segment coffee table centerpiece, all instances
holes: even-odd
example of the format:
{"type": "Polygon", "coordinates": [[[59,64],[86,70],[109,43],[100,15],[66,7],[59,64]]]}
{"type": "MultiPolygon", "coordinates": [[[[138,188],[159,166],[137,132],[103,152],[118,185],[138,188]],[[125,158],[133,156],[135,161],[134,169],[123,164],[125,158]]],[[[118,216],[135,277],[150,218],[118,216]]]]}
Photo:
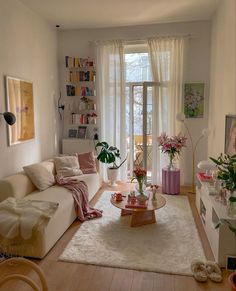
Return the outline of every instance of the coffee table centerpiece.
{"type": "Polygon", "coordinates": [[[112,194],[111,197],[111,203],[116,207],[120,209],[121,209],[121,216],[131,215],[131,219],[130,224],[131,227],[141,226],[147,224],[155,223],[156,222],[155,211],[156,210],[163,207],[166,204],[166,200],[162,195],[158,194],[155,201],[152,201],[154,200],[148,198],[145,202],[145,204],[140,204],[137,200],[137,196],[135,196],[135,193],[125,193],[117,192],[119,193],[112,194]]]}
{"type": "Polygon", "coordinates": [[[131,180],[131,182],[136,179],[138,183],[136,188],[139,194],[136,197],[137,200],[140,205],[144,205],[148,199],[148,197],[144,194],[145,190],[145,182],[147,171],[145,169],[138,167],[133,171],[134,175],[134,176],[131,180]]]}

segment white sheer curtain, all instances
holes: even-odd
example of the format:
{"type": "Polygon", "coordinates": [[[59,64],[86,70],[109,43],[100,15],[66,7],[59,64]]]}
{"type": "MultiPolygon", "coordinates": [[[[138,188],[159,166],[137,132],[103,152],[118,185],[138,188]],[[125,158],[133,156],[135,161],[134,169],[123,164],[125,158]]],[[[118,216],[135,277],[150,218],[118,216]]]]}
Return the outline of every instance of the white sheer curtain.
{"type": "MultiPolygon", "coordinates": [[[[148,39],[149,56],[151,65],[151,69],[154,82],[160,82],[160,87],[154,87],[153,105],[153,125],[152,127],[153,141],[163,132],[165,132],[169,135],[177,135],[181,130],[181,123],[176,122],[176,114],[182,111],[183,79],[184,58],[186,38],[184,37],[162,37],[156,38],[148,39]]],[[[165,155],[161,154],[158,148],[157,142],[153,142],[152,163],[152,183],[161,183],[161,169],[167,165],[168,159],[165,155]]],[[[182,181],[183,183],[183,176],[182,181]]]]}
{"type": "MultiPolygon", "coordinates": [[[[105,141],[112,145],[117,147],[120,149],[122,160],[126,157],[126,140],[125,117],[124,71],[124,45],[122,41],[118,40],[113,41],[97,42],[96,47],[97,81],[97,92],[99,109],[101,135],[100,133],[100,141],[105,141]]],[[[120,172],[120,180],[127,180],[127,163],[124,163],[120,172]]],[[[101,174],[106,181],[106,166],[101,165],[101,174]]]]}

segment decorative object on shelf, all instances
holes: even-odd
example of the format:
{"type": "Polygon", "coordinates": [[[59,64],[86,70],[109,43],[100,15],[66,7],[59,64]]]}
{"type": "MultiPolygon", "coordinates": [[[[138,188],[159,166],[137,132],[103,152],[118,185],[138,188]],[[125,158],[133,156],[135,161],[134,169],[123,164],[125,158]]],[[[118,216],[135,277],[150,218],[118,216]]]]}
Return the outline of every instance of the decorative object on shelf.
{"type": "Polygon", "coordinates": [[[192,189],[191,193],[195,194],[195,156],[197,147],[200,141],[204,138],[208,137],[210,134],[210,130],[207,128],[206,128],[201,131],[201,135],[198,138],[194,144],[193,139],[189,129],[186,123],[185,116],[183,113],[178,113],[176,117],[176,119],[181,122],[182,122],[186,129],[189,136],[192,153],[192,189]]]}
{"type": "Polygon", "coordinates": [[[65,107],[64,103],[61,102],[61,97],[62,99],[61,95],[61,91],[60,93],[60,96],[58,100],[58,110],[60,117],[61,121],[62,119],[62,114],[64,111],[65,107]]]}
{"type": "Polygon", "coordinates": [[[93,139],[95,140],[99,140],[98,129],[99,128],[94,127],[93,129],[94,135],[93,139]]]}
{"type": "Polygon", "coordinates": [[[185,83],[184,86],[184,111],[186,118],[202,118],[204,113],[204,83],[185,83]]]}
{"type": "Polygon", "coordinates": [[[107,168],[107,173],[109,181],[110,179],[111,185],[111,186],[115,186],[117,185],[116,183],[118,175],[118,169],[124,164],[127,159],[127,155],[126,158],[118,165],[117,166],[116,161],[117,157],[119,159],[121,158],[120,154],[120,150],[116,147],[112,146],[108,146],[110,145],[106,142],[105,141],[101,142],[98,142],[95,147],[96,151],[98,149],[96,148],[101,148],[100,152],[97,157],[97,159],[101,162],[106,164],[110,164],[113,163],[113,165],[112,166],[107,168]]]}
{"type": "Polygon", "coordinates": [[[170,169],[174,169],[173,161],[176,156],[179,155],[182,149],[182,148],[186,146],[186,142],[187,138],[183,135],[179,134],[177,136],[167,137],[169,136],[165,133],[162,133],[158,138],[158,144],[160,149],[162,153],[164,153],[168,154],[170,161],[169,167],[170,169]]]}
{"type": "Polygon", "coordinates": [[[226,115],[225,126],[225,154],[231,155],[235,155],[236,153],[236,115],[226,115]]]}
{"type": "Polygon", "coordinates": [[[25,80],[11,77],[7,76],[6,79],[7,108],[8,112],[4,117],[6,121],[12,124],[12,127],[8,126],[8,138],[10,146],[24,142],[29,141],[35,138],[34,114],[33,91],[33,83],[25,80]]]}
{"type": "Polygon", "coordinates": [[[79,126],[78,129],[78,138],[83,139],[87,138],[86,137],[87,127],[85,126],[79,126]]]}
{"type": "Polygon", "coordinates": [[[205,171],[204,173],[204,177],[205,175],[207,179],[208,175],[210,179],[211,175],[211,171],[215,168],[215,164],[210,160],[202,160],[204,161],[200,161],[197,165],[197,168],[201,170],[205,171]]]}
{"type": "Polygon", "coordinates": [[[88,119],[88,123],[91,124],[96,124],[97,114],[94,112],[93,112],[89,115],[88,119]]]}
{"type": "Polygon", "coordinates": [[[1,116],[2,114],[7,124],[11,126],[14,124],[15,124],[16,120],[16,119],[15,115],[11,112],[3,112],[5,113],[0,113],[1,116]]]}
{"type": "Polygon", "coordinates": [[[77,136],[78,130],[76,129],[69,129],[68,132],[68,137],[71,138],[76,138],[77,136]]]}

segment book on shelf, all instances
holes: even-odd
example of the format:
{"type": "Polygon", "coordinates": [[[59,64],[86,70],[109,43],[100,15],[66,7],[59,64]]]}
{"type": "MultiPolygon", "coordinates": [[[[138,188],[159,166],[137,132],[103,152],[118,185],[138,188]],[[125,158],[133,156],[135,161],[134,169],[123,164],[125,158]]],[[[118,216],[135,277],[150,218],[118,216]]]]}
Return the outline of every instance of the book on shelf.
{"type": "Polygon", "coordinates": [[[75,57],[65,56],[65,64],[67,68],[81,68],[94,67],[94,61],[90,58],[81,58],[75,57]]]}
{"type": "Polygon", "coordinates": [[[70,70],[66,72],[66,82],[95,82],[95,72],[93,71],[72,71],[70,70]]]}
{"type": "Polygon", "coordinates": [[[66,85],[67,96],[75,96],[75,86],[71,85],[66,85]]]}

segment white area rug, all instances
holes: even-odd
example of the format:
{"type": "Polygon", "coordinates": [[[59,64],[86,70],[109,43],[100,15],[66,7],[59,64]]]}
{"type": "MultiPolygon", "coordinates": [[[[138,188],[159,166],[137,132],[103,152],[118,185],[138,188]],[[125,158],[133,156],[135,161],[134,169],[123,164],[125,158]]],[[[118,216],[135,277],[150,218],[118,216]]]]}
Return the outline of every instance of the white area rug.
{"type": "Polygon", "coordinates": [[[147,271],[187,275],[191,275],[190,265],[193,259],[205,260],[204,252],[200,241],[187,197],[183,196],[174,196],[164,195],[167,201],[166,206],[156,211],[157,223],[133,228],[129,226],[129,216],[120,217],[120,209],[113,206],[110,202],[110,196],[112,192],[105,191],[96,205],[96,208],[103,209],[103,217],[89,221],[83,223],[68,245],[59,259],[65,261],[114,267],[147,271]]]}

